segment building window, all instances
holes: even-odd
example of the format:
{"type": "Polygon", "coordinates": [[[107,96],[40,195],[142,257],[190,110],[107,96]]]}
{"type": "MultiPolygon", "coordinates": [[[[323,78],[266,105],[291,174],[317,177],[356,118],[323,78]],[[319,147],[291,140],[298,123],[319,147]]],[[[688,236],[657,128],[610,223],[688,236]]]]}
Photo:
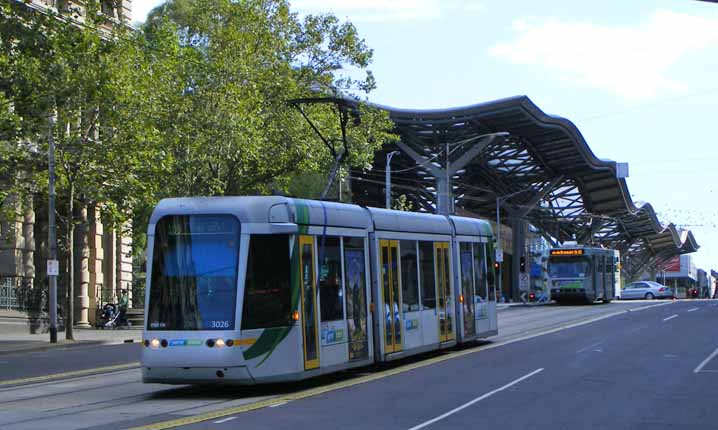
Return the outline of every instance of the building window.
{"type": "Polygon", "coordinates": [[[102,0],[101,5],[101,12],[107,16],[112,18],[116,18],[115,11],[117,7],[118,9],[118,4],[119,2],[115,0],[102,0]]]}

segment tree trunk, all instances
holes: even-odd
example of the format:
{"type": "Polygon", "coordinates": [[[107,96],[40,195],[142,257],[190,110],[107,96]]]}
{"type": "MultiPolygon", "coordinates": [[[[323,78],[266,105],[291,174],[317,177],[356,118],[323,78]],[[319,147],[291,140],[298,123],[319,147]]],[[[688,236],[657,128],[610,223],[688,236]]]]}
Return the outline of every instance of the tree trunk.
{"type": "Polygon", "coordinates": [[[69,184],[68,237],[68,251],[69,255],[68,272],[67,304],[66,323],[66,340],[74,340],[73,328],[74,322],[74,282],[75,278],[74,267],[75,266],[74,261],[74,182],[70,179],[69,184]]]}

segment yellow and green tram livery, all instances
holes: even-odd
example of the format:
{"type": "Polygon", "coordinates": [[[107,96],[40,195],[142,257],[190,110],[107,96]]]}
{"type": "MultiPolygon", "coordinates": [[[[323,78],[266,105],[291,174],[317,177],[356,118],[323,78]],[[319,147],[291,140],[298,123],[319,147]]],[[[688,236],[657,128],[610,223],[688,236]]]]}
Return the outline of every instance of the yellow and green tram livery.
{"type": "Polygon", "coordinates": [[[489,223],[477,219],[367,208],[354,205],[277,197],[205,197],[161,200],[151,216],[148,232],[146,304],[142,369],[144,382],[181,384],[217,382],[245,384],[295,380],[456,345],[497,334],[496,292],[492,270],[493,238],[489,223]]]}

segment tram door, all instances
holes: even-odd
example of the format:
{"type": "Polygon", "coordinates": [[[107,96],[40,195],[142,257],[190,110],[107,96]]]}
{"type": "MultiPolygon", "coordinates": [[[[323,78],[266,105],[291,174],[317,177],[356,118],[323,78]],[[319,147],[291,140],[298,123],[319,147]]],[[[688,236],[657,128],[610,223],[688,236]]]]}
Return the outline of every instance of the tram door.
{"type": "Polygon", "coordinates": [[[380,240],[380,251],[382,278],[382,291],[384,306],[385,326],[384,335],[385,349],[386,353],[398,352],[402,350],[402,335],[401,312],[402,307],[400,295],[398,260],[398,240],[380,240]]]}
{"type": "Polygon", "coordinates": [[[440,342],[446,342],[454,339],[453,318],[453,307],[450,282],[449,244],[445,242],[434,243],[437,280],[437,307],[439,314],[439,338],[440,342]]]}
{"type": "Polygon", "coordinates": [[[311,236],[299,236],[300,251],[301,291],[302,328],[304,351],[304,362],[305,370],[315,369],[319,367],[318,343],[318,334],[316,294],[316,278],[314,268],[314,238],[311,236]]]}
{"type": "Polygon", "coordinates": [[[601,294],[605,299],[605,292],[606,288],[605,281],[605,258],[599,255],[595,257],[596,264],[596,268],[595,279],[597,284],[597,288],[595,290],[595,299],[598,299],[601,294]]]}
{"type": "Polygon", "coordinates": [[[459,248],[461,279],[461,296],[460,300],[463,310],[463,337],[470,337],[475,335],[476,316],[474,286],[474,282],[477,278],[473,270],[479,270],[479,267],[473,267],[474,258],[472,255],[472,243],[460,243],[459,248]]]}

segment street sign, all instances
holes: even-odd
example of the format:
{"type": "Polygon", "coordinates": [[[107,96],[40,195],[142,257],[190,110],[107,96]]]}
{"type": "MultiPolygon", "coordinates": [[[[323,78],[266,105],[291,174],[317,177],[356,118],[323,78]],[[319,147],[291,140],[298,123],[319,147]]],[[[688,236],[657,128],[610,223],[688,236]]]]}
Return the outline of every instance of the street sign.
{"type": "Polygon", "coordinates": [[[59,276],[59,261],[57,260],[47,260],[47,275],[50,276],[59,276]]]}
{"type": "Polygon", "coordinates": [[[526,291],[530,289],[530,277],[528,273],[520,273],[519,278],[519,289],[523,291],[526,291]]]}
{"type": "Polygon", "coordinates": [[[496,262],[500,263],[503,262],[503,252],[502,248],[496,248],[495,253],[495,258],[496,262]]]}

